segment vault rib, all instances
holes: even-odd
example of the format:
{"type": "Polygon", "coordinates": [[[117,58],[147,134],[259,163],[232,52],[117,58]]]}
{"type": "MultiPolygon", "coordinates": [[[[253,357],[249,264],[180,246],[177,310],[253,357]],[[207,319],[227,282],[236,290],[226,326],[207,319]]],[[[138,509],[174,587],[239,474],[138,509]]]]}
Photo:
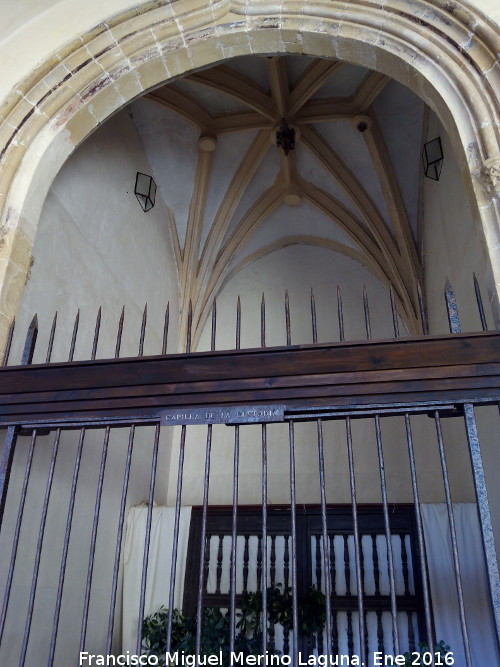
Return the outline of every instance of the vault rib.
{"type": "Polygon", "coordinates": [[[275,114],[270,96],[265,93],[262,88],[252,80],[246,77],[225,65],[220,65],[214,68],[189,75],[186,80],[195,82],[223,92],[248,106],[270,120],[274,121],[275,114]]]}
{"type": "Polygon", "coordinates": [[[310,64],[299,78],[290,94],[290,101],[288,113],[291,117],[295,117],[300,110],[323,85],[326,81],[343,67],[345,63],[323,59],[319,59],[310,64]]]}

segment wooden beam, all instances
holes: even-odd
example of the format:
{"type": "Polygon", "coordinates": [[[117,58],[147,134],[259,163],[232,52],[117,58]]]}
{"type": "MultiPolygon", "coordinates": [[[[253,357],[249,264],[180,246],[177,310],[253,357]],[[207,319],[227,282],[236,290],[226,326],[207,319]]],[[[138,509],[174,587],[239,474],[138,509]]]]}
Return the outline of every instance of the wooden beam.
{"type": "Polygon", "coordinates": [[[332,411],[377,404],[386,409],[408,406],[429,406],[470,402],[499,402],[500,395],[500,332],[481,333],[387,340],[228,351],[38,365],[0,368],[0,425],[27,424],[54,425],[96,420],[95,425],[114,420],[147,421],[160,419],[164,410],[223,406],[284,404],[285,412],[323,406],[332,411]]]}

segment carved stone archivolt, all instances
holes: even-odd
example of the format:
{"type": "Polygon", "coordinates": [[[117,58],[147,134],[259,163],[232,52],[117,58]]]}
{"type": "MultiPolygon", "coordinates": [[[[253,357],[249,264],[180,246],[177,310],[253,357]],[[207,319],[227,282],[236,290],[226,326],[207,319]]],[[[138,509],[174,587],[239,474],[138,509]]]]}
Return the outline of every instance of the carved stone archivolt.
{"type": "Polygon", "coordinates": [[[488,189],[492,192],[500,194],[500,154],[488,159],[483,163],[483,167],[485,172],[488,176],[488,189]]]}

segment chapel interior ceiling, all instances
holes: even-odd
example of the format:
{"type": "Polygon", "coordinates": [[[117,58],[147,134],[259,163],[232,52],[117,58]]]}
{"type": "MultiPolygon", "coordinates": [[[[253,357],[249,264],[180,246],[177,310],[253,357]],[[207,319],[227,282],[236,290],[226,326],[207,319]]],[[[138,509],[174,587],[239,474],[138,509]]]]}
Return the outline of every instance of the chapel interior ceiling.
{"type": "Polygon", "coordinates": [[[382,74],[343,62],[299,56],[242,57],[193,74],[157,89],[131,104],[131,113],[151,165],[158,190],[167,205],[179,273],[181,321],[185,327],[189,300],[193,305],[194,325],[203,324],[213,299],[232,276],[253,261],[280,248],[298,244],[323,247],[344,254],[362,263],[384,282],[393,285],[399,308],[411,332],[418,326],[417,286],[422,274],[417,250],[419,210],[420,157],[424,104],[413,92],[382,74]],[[276,131],[284,120],[295,132],[296,147],[287,154],[276,146],[276,131]]]}

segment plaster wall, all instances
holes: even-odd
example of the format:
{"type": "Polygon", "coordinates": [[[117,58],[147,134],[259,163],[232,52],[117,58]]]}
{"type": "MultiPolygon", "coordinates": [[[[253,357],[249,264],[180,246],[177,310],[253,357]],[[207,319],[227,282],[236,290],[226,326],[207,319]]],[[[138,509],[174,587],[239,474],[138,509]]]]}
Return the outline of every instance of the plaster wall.
{"type": "Polygon", "coordinates": [[[473,274],[477,276],[481,291],[489,329],[494,329],[493,320],[486,287],[488,272],[488,257],[477,209],[474,200],[470,195],[460,162],[457,158],[447,132],[434,114],[430,114],[424,141],[429,141],[437,137],[441,137],[444,159],[439,182],[423,177],[422,204],[423,260],[430,333],[444,333],[449,331],[444,295],[444,287],[448,278],[456,294],[462,331],[475,331],[482,330],[474,291],[473,274]]]}
{"type": "MultiPolygon", "coordinates": [[[[170,340],[176,346],[177,324],[177,277],[166,218],[166,207],[159,192],[154,209],[144,214],[133,193],[136,171],[150,173],[150,167],[129,114],[123,111],[112,119],[77,150],[58,175],[46,199],[34,246],[34,263],[22,299],[10,363],[19,363],[26,329],[34,313],[38,314],[40,333],[33,362],[44,362],[52,318],[57,309],[58,319],[52,361],[67,361],[76,310],[80,307],[80,322],[74,359],[90,359],[97,309],[103,306],[97,358],[113,358],[121,308],[126,304],[121,356],[137,356],[144,304],[149,303],[144,348],[145,355],[161,353],[165,307],[171,300],[170,340]]],[[[47,661],[49,643],[73,477],[81,432],[62,432],[57,453],[40,564],[40,574],[26,663],[41,664],[47,661]]],[[[107,631],[114,556],[125,466],[130,433],[128,428],[111,430],[105,471],[89,618],[88,645],[104,652],[107,631]]],[[[53,432],[38,437],[35,448],[11,599],[0,656],[0,664],[12,664],[18,660],[20,627],[25,621],[44,496],[57,435],[53,432]]],[[[103,430],[88,429],[84,434],[60,619],[82,617],[92,524],[105,435],[103,430]]],[[[150,481],[154,428],[136,428],[126,506],[147,502],[150,481]]],[[[0,544],[2,562],[8,562],[30,440],[21,436],[17,445],[0,544]]],[[[65,624],[57,639],[55,664],[70,664],[80,632],[79,623],[65,624]]],[[[165,428],[160,436],[158,470],[168,469],[172,433],[165,428]]],[[[166,501],[166,475],[158,475],[154,498],[159,504],[166,501]]],[[[114,640],[120,642],[121,590],[119,586],[114,640]]],[[[8,568],[2,567],[0,585],[3,590],[8,568]]]]}

